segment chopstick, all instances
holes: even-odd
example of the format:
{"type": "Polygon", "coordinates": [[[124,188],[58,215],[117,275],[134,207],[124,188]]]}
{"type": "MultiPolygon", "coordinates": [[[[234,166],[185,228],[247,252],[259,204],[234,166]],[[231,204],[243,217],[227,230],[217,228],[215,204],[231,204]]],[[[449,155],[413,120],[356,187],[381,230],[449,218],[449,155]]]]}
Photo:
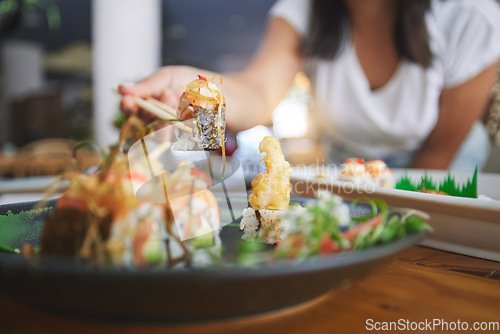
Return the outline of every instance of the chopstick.
{"type": "Polygon", "coordinates": [[[175,118],[177,118],[177,113],[175,109],[164,103],[152,97],[149,97],[145,100],[151,103],[157,107],[168,113],[175,118]]]}
{"type": "MultiPolygon", "coordinates": [[[[150,97],[146,100],[138,96],[134,96],[135,101],[139,107],[143,109],[164,120],[178,120],[175,109],[156,99],[150,97]]],[[[192,134],[192,129],[180,122],[172,122],[171,124],[179,129],[187,132],[192,134]]],[[[115,92],[119,93],[117,89],[115,89],[115,92]]]]}
{"type": "Polygon", "coordinates": [[[172,120],[177,119],[177,117],[167,112],[163,109],[157,106],[151,102],[136,96],[134,98],[137,105],[143,109],[148,111],[149,112],[162,119],[167,120],[172,120]]]}
{"type": "MultiPolygon", "coordinates": [[[[168,109],[164,109],[153,103],[147,100],[141,98],[135,95],[135,101],[137,105],[158,117],[164,120],[177,120],[177,116],[171,114],[171,107],[168,107],[168,109]]],[[[181,130],[185,131],[192,134],[192,129],[188,127],[184,124],[179,122],[172,122],[172,125],[176,127],[181,130]]],[[[166,105],[157,100],[155,100],[158,104],[162,104],[166,106],[166,105]]]]}

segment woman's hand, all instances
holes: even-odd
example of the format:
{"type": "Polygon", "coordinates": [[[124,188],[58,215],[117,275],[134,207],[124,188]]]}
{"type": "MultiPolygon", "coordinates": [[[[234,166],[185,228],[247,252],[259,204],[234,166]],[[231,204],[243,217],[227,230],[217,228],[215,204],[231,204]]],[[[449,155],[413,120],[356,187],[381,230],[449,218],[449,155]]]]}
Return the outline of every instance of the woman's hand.
{"type": "Polygon", "coordinates": [[[135,97],[139,97],[145,99],[152,97],[170,106],[175,109],[177,109],[182,91],[181,86],[195,79],[198,75],[202,75],[210,77],[215,74],[196,68],[185,66],[168,66],[162,68],[152,75],[134,84],[119,85],[118,90],[122,95],[121,104],[121,109],[127,117],[133,114],[138,115],[141,119],[148,123],[158,118],[147,111],[140,108],[135,101],[135,97]]]}

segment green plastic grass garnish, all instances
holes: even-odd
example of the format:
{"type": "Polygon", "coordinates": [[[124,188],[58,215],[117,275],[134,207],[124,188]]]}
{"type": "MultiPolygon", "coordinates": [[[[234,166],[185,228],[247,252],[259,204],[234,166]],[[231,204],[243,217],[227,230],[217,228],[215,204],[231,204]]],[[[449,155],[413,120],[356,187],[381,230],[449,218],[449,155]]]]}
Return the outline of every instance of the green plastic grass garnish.
{"type": "Polygon", "coordinates": [[[478,171],[477,166],[471,180],[470,178],[465,184],[458,184],[449,171],[448,176],[439,183],[435,182],[426,172],[419,183],[414,183],[406,173],[397,183],[395,188],[400,190],[417,191],[421,191],[422,189],[440,191],[452,196],[472,198],[477,198],[477,178],[478,171]]]}

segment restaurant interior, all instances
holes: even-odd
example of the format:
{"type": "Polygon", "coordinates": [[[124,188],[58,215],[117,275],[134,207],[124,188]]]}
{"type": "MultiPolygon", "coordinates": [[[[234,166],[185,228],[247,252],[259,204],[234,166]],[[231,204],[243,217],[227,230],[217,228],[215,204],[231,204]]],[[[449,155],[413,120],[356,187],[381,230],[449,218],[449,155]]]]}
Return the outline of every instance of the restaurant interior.
{"type": "MultiPolygon", "coordinates": [[[[243,209],[252,204],[252,191],[258,191],[257,175],[271,168],[263,159],[261,140],[270,136],[276,138],[291,169],[291,200],[312,211],[312,205],[303,204],[326,189],[355,208],[359,203],[380,213],[388,206],[387,226],[395,215],[404,220],[416,216],[428,222],[414,235],[407,231],[394,240],[357,253],[349,247],[345,255],[319,255],[319,261],[302,260],[295,264],[266,261],[266,265],[236,270],[232,267],[184,270],[178,275],[137,268],[92,271],[58,263],[38,264],[40,244],[30,248],[8,245],[8,221],[4,217],[37,207],[32,204],[42,200],[44,207],[55,204],[78,173],[86,177],[102,173],[114,151],[126,119],[120,105],[119,85],[137,82],[166,65],[186,65],[224,74],[244,69],[251,62],[266,31],[269,11],[277,0],[0,0],[0,333],[48,333],[76,331],[99,333],[154,333],[167,331],[183,333],[297,333],[355,333],[375,331],[465,332],[465,328],[484,333],[500,331],[500,161],[500,70],[482,119],[491,145],[486,163],[476,171],[395,168],[392,188],[363,186],[338,178],[344,167],[328,165],[328,148],[311,134],[313,101],[310,78],[299,71],[282,100],[273,111],[272,121],[241,131],[226,130],[223,175],[212,180],[221,193],[237,239],[241,239],[240,215],[236,193],[243,197],[243,209]],[[447,183],[453,182],[457,195],[442,196],[447,183]],[[25,254],[23,261],[11,258],[15,252],[25,254]],[[430,184],[442,184],[441,188],[430,191],[430,184]],[[415,189],[406,191],[404,180],[415,189]],[[69,177],[61,184],[60,175],[69,177]],[[465,189],[474,188],[470,197],[465,189]]],[[[224,246],[226,252],[239,252],[239,248],[224,246]]],[[[150,158],[141,168],[152,170],[150,158]]],[[[263,213],[255,209],[261,227],[263,213]]],[[[221,238],[234,238],[226,235],[221,222],[221,238]]],[[[136,142],[146,147],[145,135],[136,142]]],[[[131,161],[128,177],[134,182],[131,161]]],[[[43,249],[43,233],[37,231],[43,249]]],[[[251,226],[246,223],[244,239],[251,226]]]]}

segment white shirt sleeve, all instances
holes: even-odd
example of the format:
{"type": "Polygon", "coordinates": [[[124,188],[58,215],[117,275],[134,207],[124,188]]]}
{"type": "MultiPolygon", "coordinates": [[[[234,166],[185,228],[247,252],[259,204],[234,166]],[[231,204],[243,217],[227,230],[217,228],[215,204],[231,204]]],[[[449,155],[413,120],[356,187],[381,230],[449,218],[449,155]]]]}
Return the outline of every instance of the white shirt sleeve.
{"type": "Polygon", "coordinates": [[[308,26],[310,9],[310,0],[278,0],[273,6],[270,10],[270,15],[273,17],[279,17],[285,19],[301,36],[305,36],[308,30],[308,26]]]}
{"type": "Polygon", "coordinates": [[[493,0],[465,0],[463,1],[443,1],[440,13],[436,13],[441,17],[444,46],[441,56],[444,69],[444,87],[456,86],[469,80],[487,67],[500,59],[500,6],[493,0]]]}

